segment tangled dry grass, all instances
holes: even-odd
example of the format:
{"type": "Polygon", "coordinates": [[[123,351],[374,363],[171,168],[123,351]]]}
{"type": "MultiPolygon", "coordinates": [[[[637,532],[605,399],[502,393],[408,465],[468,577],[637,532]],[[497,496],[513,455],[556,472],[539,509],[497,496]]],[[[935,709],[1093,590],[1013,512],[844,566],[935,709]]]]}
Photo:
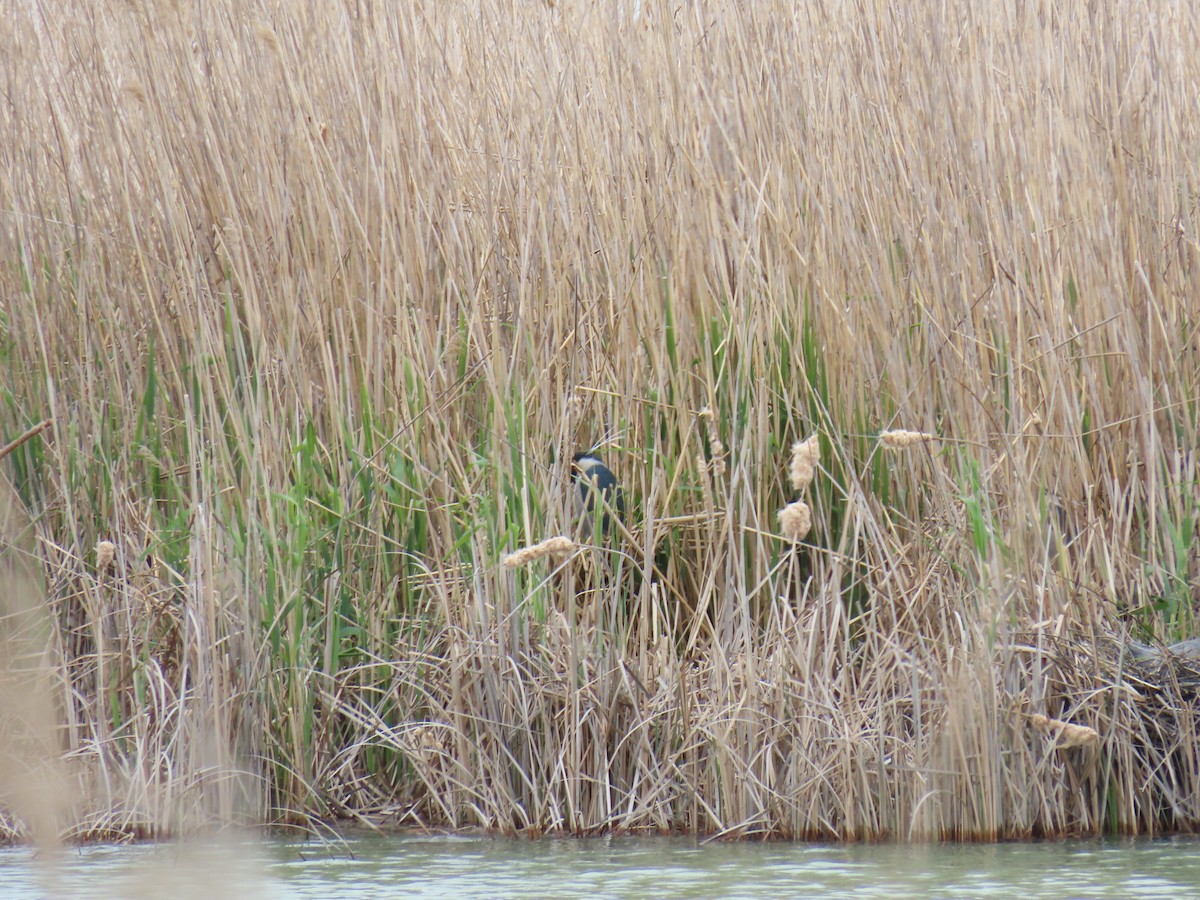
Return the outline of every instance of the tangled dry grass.
{"type": "Polygon", "coordinates": [[[21,769],[0,770],[8,835],[165,836],[236,820],[314,823],[326,816],[538,832],[646,829],[825,838],[974,838],[1197,828],[1197,751],[1192,663],[1131,655],[1129,639],[1170,642],[1195,635],[1200,509],[1200,312],[1195,297],[1200,228],[1200,28],[1186,3],[955,3],[912,9],[865,3],[354,3],[20,3],[0,24],[0,425],[12,584],[5,617],[8,759],[54,760],[38,777],[57,798],[40,819],[21,791],[21,769]],[[629,512],[610,535],[578,543],[566,459],[602,441],[629,512]]]}

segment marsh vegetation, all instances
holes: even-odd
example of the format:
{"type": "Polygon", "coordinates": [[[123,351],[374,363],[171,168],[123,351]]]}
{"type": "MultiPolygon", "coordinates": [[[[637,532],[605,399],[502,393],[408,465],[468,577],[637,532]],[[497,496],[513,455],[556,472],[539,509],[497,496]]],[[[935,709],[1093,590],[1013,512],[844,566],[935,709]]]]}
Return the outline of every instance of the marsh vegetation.
{"type": "Polygon", "coordinates": [[[985,838],[1194,829],[1200,821],[1200,746],[1190,670],[1130,659],[1125,641],[1172,642],[1195,635],[1200,501],[1200,210],[1200,30],[1192,7],[1173,3],[664,3],[424,3],[26,3],[0,24],[0,444],[51,422],[0,460],[6,533],[4,828],[9,835],[166,836],[231,821],[314,822],[346,815],[405,825],[543,832],[673,831],[814,838],[985,838]],[[621,526],[584,541],[573,506],[569,459],[594,445],[624,486],[621,526]],[[510,553],[562,535],[556,552],[509,566],[510,553]],[[807,477],[791,448],[814,435],[807,477]]]}

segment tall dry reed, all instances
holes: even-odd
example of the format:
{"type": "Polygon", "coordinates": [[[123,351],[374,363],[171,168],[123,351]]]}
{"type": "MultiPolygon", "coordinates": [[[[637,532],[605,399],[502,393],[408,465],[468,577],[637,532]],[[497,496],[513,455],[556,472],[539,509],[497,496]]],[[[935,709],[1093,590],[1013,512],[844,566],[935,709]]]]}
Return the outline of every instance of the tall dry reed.
{"type": "MultiPolygon", "coordinates": [[[[1200,819],[1194,698],[1185,676],[1127,665],[1123,634],[1175,639],[1195,633],[1200,473],[1198,26],[1187,4],[954,3],[929,9],[870,3],[353,3],[60,4],[21,0],[0,25],[0,443],[50,417],[54,424],[0,461],[32,526],[47,638],[55,746],[73,781],[69,835],[176,834],[239,818],[299,821],[350,814],[403,823],[582,832],[637,829],[855,838],[985,837],[1194,828],[1200,819]],[[602,440],[630,510],[623,527],[563,554],[504,559],[576,525],[567,459],[602,440]],[[802,497],[788,483],[788,447],[816,433],[819,453],[802,497]],[[779,535],[776,512],[802,502],[806,528],[779,535]],[[1092,729],[1097,739],[1069,747],[1067,728],[1092,729]]],[[[31,831],[14,799],[5,820],[13,835],[31,831]]]]}

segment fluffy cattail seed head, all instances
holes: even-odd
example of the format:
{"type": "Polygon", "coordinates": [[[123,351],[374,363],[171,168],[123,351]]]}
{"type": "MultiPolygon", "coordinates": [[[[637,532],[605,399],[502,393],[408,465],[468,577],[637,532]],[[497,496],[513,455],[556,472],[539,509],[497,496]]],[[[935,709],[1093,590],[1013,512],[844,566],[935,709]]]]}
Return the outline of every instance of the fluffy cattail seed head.
{"type": "Polygon", "coordinates": [[[1067,749],[1086,746],[1098,743],[1099,735],[1095,729],[1052,718],[1039,714],[1032,714],[1029,718],[1033,726],[1040,731],[1056,739],[1058,749],[1067,749]]]}
{"type": "Polygon", "coordinates": [[[576,543],[566,536],[557,536],[542,541],[537,544],[518,549],[504,558],[503,565],[511,569],[522,567],[536,560],[548,555],[565,554],[572,552],[576,549],[576,543]]]}
{"type": "Polygon", "coordinates": [[[115,558],[116,548],[114,544],[107,540],[101,540],[96,547],[96,565],[98,570],[105,570],[113,565],[115,558]]]}
{"type": "Polygon", "coordinates": [[[811,531],[812,520],[811,510],[803,500],[797,500],[780,509],[777,514],[779,525],[784,538],[793,542],[799,542],[811,531]]]}
{"type": "Polygon", "coordinates": [[[885,448],[892,449],[902,449],[918,444],[935,440],[937,436],[927,433],[902,430],[893,430],[880,433],[880,441],[885,448]]]}
{"type": "Polygon", "coordinates": [[[820,456],[818,435],[814,434],[805,440],[797,442],[792,446],[792,454],[788,472],[791,485],[794,491],[801,492],[807,488],[813,479],[820,456]]]}

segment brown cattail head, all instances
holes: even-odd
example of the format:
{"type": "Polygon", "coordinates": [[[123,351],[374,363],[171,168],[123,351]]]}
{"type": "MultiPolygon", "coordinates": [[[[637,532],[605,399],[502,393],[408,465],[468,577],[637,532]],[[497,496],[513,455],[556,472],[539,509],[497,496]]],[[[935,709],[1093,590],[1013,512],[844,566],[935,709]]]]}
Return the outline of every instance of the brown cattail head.
{"type": "Polygon", "coordinates": [[[811,510],[803,500],[797,500],[780,509],[777,514],[778,520],[783,537],[793,542],[799,542],[811,531],[812,520],[811,510]]]}
{"type": "Polygon", "coordinates": [[[710,406],[705,406],[696,413],[709,444],[711,453],[708,461],[704,463],[702,454],[698,454],[697,459],[702,470],[706,469],[712,477],[718,478],[724,475],[726,468],[725,459],[725,446],[719,437],[715,437],[712,433],[712,426],[715,416],[710,406]]]}
{"type": "Polygon", "coordinates": [[[257,36],[262,43],[273,53],[278,55],[280,50],[278,38],[272,26],[264,21],[260,20],[255,23],[254,28],[257,36]]]}
{"type": "Polygon", "coordinates": [[[1098,731],[1090,727],[1078,725],[1038,714],[1033,714],[1029,717],[1032,725],[1040,731],[1056,739],[1056,745],[1058,749],[1067,749],[1086,746],[1096,743],[1099,739],[1098,731]]]}
{"type": "Polygon", "coordinates": [[[143,106],[146,105],[146,95],[144,85],[138,80],[134,78],[122,82],[121,89],[123,93],[131,97],[143,106]]]}
{"type": "Polygon", "coordinates": [[[707,460],[703,452],[698,452],[695,457],[697,468],[702,472],[707,472],[714,478],[721,478],[726,473],[725,448],[720,439],[714,439],[711,444],[713,454],[707,460]]]}
{"type": "Polygon", "coordinates": [[[563,536],[557,536],[542,541],[537,544],[521,548],[506,556],[503,560],[503,565],[509,568],[519,568],[548,555],[566,554],[572,552],[576,549],[576,544],[570,538],[563,536]]]}
{"type": "Polygon", "coordinates": [[[711,473],[714,478],[720,478],[726,473],[726,464],[724,456],[724,445],[718,440],[713,441],[713,456],[709,463],[709,468],[711,473]]]}
{"type": "Polygon", "coordinates": [[[892,449],[903,449],[918,444],[935,440],[936,436],[928,433],[903,430],[893,430],[880,433],[880,441],[885,448],[892,449]]]}
{"type": "Polygon", "coordinates": [[[792,454],[788,472],[791,485],[795,492],[802,492],[807,488],[813,479],[820,456],[818,435],[814,434],[805,440],[797,442],[792,446],[792,454]]]}
{"type": "Polygon", "coordinates": [[[113,564],[115,559],[116,547],[111,541],[103,540],[96,545],[96,566],[98,570],[103,571],[109,569],[113,564]]]}

